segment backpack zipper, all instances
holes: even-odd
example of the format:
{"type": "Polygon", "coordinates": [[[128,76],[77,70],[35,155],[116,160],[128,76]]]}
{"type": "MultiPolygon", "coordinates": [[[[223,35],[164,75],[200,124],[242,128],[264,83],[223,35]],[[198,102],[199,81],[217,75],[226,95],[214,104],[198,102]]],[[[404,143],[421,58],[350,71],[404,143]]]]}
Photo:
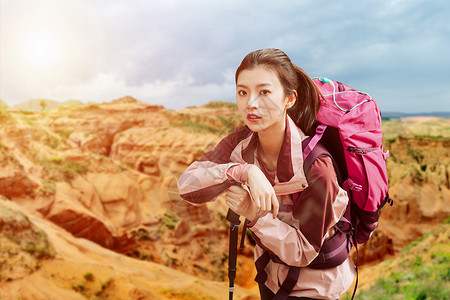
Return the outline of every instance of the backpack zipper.
{"type": "Polygon", "coordinates": [[[347,151],[354,153],[362,154],[366,154],[373,151],[377,150],[379,148],[366,148],[352,147],[348,146],[350,147],[347,147],[347,151]]]}

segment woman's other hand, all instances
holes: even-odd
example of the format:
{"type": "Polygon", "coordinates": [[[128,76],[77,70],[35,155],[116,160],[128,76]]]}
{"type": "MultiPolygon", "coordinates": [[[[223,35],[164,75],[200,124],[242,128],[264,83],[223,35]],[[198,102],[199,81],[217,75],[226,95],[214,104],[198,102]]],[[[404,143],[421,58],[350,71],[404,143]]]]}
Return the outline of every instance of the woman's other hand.
{"type": "Polygon", "coordinates": [[[226,203],[233,211],[239,215],[246,217],[248,220],[252,221],[256,218],[257,214],[257,210],[255,205],[252,200],[248,191],[242,187],[237,185],[231,185],[226,191],[226,203]]]}
{"type": "Polygon", "coordinates": [[[255,205],[256,211],[257,216],[261,217],[267,215],[273,207],[273,218],[277,217],[279,210],[279,203],[274,190],[271,184],[268,180],[263,172],[256,166],[252,165],[248,172],[248,184],[254,205],[255,205]]]}

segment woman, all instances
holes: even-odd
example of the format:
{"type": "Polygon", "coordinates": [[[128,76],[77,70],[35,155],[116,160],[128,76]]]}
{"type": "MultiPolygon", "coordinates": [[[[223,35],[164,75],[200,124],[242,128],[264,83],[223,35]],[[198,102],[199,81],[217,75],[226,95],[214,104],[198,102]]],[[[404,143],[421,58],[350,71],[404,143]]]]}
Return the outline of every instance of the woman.
{"type": "Polygon", "coordinates": [[[321,156],[311,165],[306,178],[303,167],[302,142],[306,137],[314,134],[317,114],[323,99],[317,87],[302,69],[293,64],[285,53],[277,49],[264,49],[248,53],[236,72],[236,99],[238,110],[247,125],[238,128],[219,143],[215,149],[208,153],[200,160],[191,164],[178,180],[180,195],[186,200],[194,204],[201,204],[211,200],[226,191],[226,203],[233,211],[244,217],[256,241],[255,257],[258,274],[257,279],[262,299],[287,299],[319,299],[336,299],[346,291],[352,283],[355,271],[353,263],[349,257],[339,266],[327,269],[313,269],[307,267],[317,256],[324,241],[333,235],[335,225],[344,213],[348,202],[347,193],[339,187],[336,174],[330,156],[321,156]]]}

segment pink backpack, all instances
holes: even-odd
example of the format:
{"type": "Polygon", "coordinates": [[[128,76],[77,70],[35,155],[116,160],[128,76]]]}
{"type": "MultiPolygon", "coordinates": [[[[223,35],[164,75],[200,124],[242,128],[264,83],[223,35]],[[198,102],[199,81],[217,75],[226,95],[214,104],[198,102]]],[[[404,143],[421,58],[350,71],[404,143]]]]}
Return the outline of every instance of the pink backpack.
{"type": "MultiPolygon", "coordinates": [[[[303,152],[305,173],[307,173],[315,159],[321,155],[329,155],[332,159],[341,185],[348,193],[350,200],[350,204],[341,220],[334,226],[337,230],[335,235],[324,243],[318,256],[309,266],[311,268],[322,269],[336,266],[343,262],[348,256],[352,245],[357,249],[357,245],[368,241],[371,235],[377,226],[381,208],[387,203],[393,206],[393,201],[388,194],[388,184],[385,160],[389,156],[389,152],[384,153],[382,147],[381,113],[377,104],[371,96],[341,83],[325,78],[314,78],[313,80],[320,90],[326,101],[322,105],[316,119],[321,123],[316,129],[316,134],[303,142],[303,152]]],[[[358,266],[359,262],[358,251],[356,251],[357,257],[356,265],[357,277],[352,299],[355,295],[358,283],[358,266]]]]}
{"type": "Polygon", "coordinates": [[[322,124],[317,127],[315,136],[312,137],[304,152],[304,158],[308,156],[324,135],[323,142],[332,155],[337,164],[342,177],[343,188],[348,192],[351,200],[351,220],[354,230],[354,241],[359,244],[367,242],[377,225],[381,208],[388,202],[391,206],[393,202],[388,196],[388,181],[385,160],[389,156],[389,152],[384,153],[382,147],[381,115],[378,105],[371,96],[338,82],[325,78],[315,78],[313,80],[320,90],[326,101],[322,105],[316,119],[322,124]],[[330,132],[325,135],[327,127],[330,132]]]}

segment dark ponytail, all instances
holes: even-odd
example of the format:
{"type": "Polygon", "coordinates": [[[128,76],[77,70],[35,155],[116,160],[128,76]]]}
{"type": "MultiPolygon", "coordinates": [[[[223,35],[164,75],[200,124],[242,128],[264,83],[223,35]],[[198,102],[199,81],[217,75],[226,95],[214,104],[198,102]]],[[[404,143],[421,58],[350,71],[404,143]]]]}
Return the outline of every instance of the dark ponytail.
{"type": "Polygon", "coordinates": [[[294,64],[293,66],[297,76],[297,91],[298,95],[295,103],[287,112],[299,128],[307,135],[313,135],[317,124],[316,118],[319,111],[323,96],[318,88],[304,70],[294,64]]]}
{"type": "Polygon", "coordinates": [[[321,101],[323,98],[318,88],[305,72],[300,68],[291,62],[290,58],[282,51],[278,49],[269,48],[255,51],[248,54],[241,63],[236,72],[236,82],[241,71],[253,68],[257,66],[262,66],[275,72],[284,88],[285,95],[291,95],[297,92],[297,99],[294,105],[287,112],[299,128],[307,135],[313,135],[317,124],[316,118],[319,110],[321,101]]]}

